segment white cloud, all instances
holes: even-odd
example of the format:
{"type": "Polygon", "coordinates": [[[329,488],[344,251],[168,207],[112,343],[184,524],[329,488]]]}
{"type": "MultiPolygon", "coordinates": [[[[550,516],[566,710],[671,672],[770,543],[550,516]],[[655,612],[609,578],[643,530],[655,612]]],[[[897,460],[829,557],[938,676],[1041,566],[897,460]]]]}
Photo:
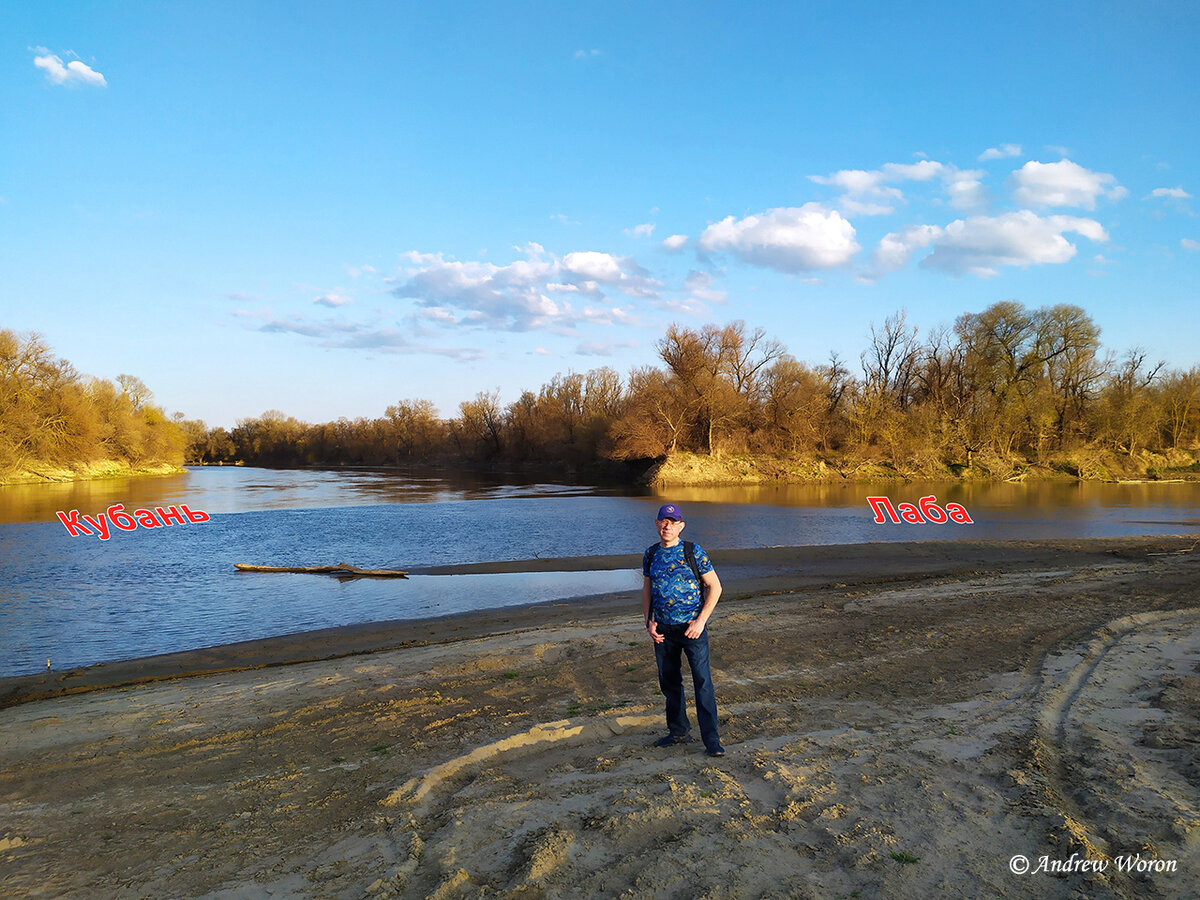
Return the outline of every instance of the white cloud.
{"type": "Polygon", "coordinates": [[[577,346],[576,351],[581,356],[602,356],[607,357],[616,355],[620,350],[636,348],[638,342],[632,341],[603,343],[594,341],[584,341],[577,346]]]}
{"type": "Polygon", "coordinates": [[[912,164],[905,164],[887,163],[882,167],[882,171],[889,180],[905,180],[928,181],[940,176],[946,171],[947,167],[938,162],[927,160],[912,164]]]}
{"type": "MultiPolygon", "coordinates": [[[[1078,233],[1095,242],[1107,242],[1108,234],[1096,220],[1062,215],[1043,217],[1027,210],[992,217],[978,216],[957,220],[944,227],[932,225],[916,225],[885,235],[872,253],[868,267],[858,278],[863,282],[873,282],[884,274],[904,268],[919,250],[932,246],[932,250],[919,265],[957,275],[996,276],[1001,267],[1065,263],[1076,255],[1078,248],[1063,236],[1067,232],[1078,233]]],[[[1096,256],[1095,262],[1106,262],[1102,256],[1096,256]]]]}
{"type": "Polygon", "coordinates": [[[1067,159],[1055,163],[1027,162],[1023,167],[1013,173],[1012,180],[1015,185],[1014,198],[1021,205],[1037,207],[1077,207],[1089,210],[1095,209],[1097,198],[1102,196],[1116,201],[1127,195],[1126,189],[1118,185],[1114,176],[1107,173],[1093,172],[1067,159]]]}
{"type": "Polygon", "coordinates": [[[599,56],[601,53],[601,50],[592,48],[594,49],[579,49],[575,51],[574,56],[575,59],[584,59],[599,56]]]}
{"type": "Polygon", "coordinates": [[[703,318],[709,314],[709,306],[695,299],[689,298],[674,298],[660,301],[655,304],[658,308],[665,310],[673,316],[686,315],[696,318],[703,318]]]}
{"type": "Polygon", "coordinates": [[[885,273],[903,268],[909,261],[916,250],[928,246],[940,237],[944,231],[939,227],[930,225],[914,225],[900,232],[889,233],[882,238],[877,248],[873,251],[869,268],[864,275],[865,280],[872,281],[885,273]]]}
{"type": "Polygon", "coordinates": [[[331,308],[335,308],[344,306],[353,302],[351,298],[333,291],[314,298],[313,303],[331,308]]]}
{"type": "Polygon", "coordinates": [[[985,173],[981,170],[954,170],[945,176],[944,181],[950,205],[958,209],[969,211],[979,210],[987,205],[987,195],[980,180],[985,173]]]}
{"type": "Polygon", "coordinates": [[[44,48],[33,48],[35,53],[40,53],[34,59],[34,66],[43,70],[48,81],[54,84],[66,85],[81,84],[102,87],[108,86],[105,77],[80,60],[74,59],[65,64],[60,56],[51,53],[44,48]]]}
{"type": "Polygon", "coordinates": [[[636,238],[645,237],[650,237],[655,229],[655,223],[643,223],[631,228],[623,229],[623,233],[627,236],[636,238]]]}
{"type": "Polygon", "coordinates": [[[828,210],[816,203],[808,203],[799,208],[789,207],[772,209],[740,219],[730,216],[707,227],[698,240],[698,248],[703,252],[727,251],[747,262],[789,273],[838,267],[847,264],[860,247],[855,240],[855,228],[836,211],[828,210]]]}
{"type": "Polygon", "coordinates": [[[1183,238],[1180,242],[1182,248],[1189,251],[1200,251],[1200,241],[1188,238],[1183,238]]]}
{"type": "Polygon", "coordinates": [[[445,323],[484,326],[495,329],[522,330],[545,328],[570,328],[583,317],[566,297],[579,294],[595,300],[605,300],[605,290],[614,290],[631,297],[655,298],[660,285],[631,258],[595,251],[577,251],[558,258],[533,242],[523,249],[524,258],[502,266],[488,262],[447,260],[442,254],[409,253],[404,256],[410,264],[393,293],[398,297],[414,299],[423,310],[437,309],[445,323]],[[453,311],[453,322],[443,314],[453,311]]]}
{"type": "MultiPolygon", "coordinates": [[[[911,164],[886,163],[878,170],[841,170],[826,176],[808,176],[815,183],[837,186],[852,194],[873,195],[880,191],[880,186],[886,183],[912,180],[919,181],[927,181],[942,175],[946,168],[942,163],[926,160],[911,164]]],[[[900,193],[894,190],[887,191],[888,195],[893,195],[900,193]]]]}
{"type": "MultiPolygon", "coordinates": [[[[904,201],[903,193],[898,188],[886,186],[888,181],[903,180],[898,173],[889,174],[885,169],[896,164],[888,164],[877,170],[861,170],[855,169],[841,170],[826,176],[809,175],[809,179],[815,183],[841,188],[845,192],[839,200],[840,209],[851,215],[885,215],[894,212],[893,203],[904,201]]],[[[939,165],[924,161],[915,165],[939,165]]]]}
{"type": "Polygon", "coordinates": [[[1191,195],[1185,191],[1182,187],[1177,187],[1173,188],[1155,188],[1147,198],[1191,199],[1191,195]]]}
{"type": "MultiPolygon", "coordinates": [[[[848,215],[872,216],[893,214],[896,208],[888,203],[875,200],[862,200],[852,194],[847,194],[840,197],[838,203],[842,212],[848,215]]],[[[876,196],[880,198],[891,197],[898,201],[903,201],[903,193],[897,189],[889,188],[878,191],[876,196]]]]}
{"type": "Polygon", "coordinates": [[[980,180],[985,173],[980,170],[960,170],[953,166],[930,160],[921,160],[912,164],[887,163],[875,170],[846,169],[825,176],[809,175],[809,179],[816,183],[841,188],[844,192],[837,202],[840,210],[849,215],[887,215],[896,212],[896,204],[907,202],[902,190],[891,185],[907,181],[926,182],[941,179],[949,196],[951,205],[964,210],[975,210],[986,204],[986,197],[980,180]]]}
{"type": "Polygon", "coordinates": [[[1107,241],[1108,235],[1099,223],[1091,219],[1060,215],[1040,217],[1027,209],[994,217],[976,217],[950,222],[932,242],[933,250],[919,265],[941,270],[955,275],[970,274],[982,277],[996,276],[1002,266],[1025,266],[1068,262],[1076,253],[1076,247],[1062,235],[1066,232],[1075,232],[1095,242],[1107,241]]]}
{"type": "Polygon", "coordinates": [[[724,303],[728,298],[728,293],[714,286],[716,279],[712,273],[696,270],[691,270],[684,279],[684,288],[689,297],[707,303],[724,303]]]}
{"type": "Polygon", "coordinates": [[[486,353],[476,348],[442,347],[413,341],[411,332],[378,323],[360,323],[341,321],[315,321],[301,315],[276,317],[264,311],[256,312],[237,311],[233,314],[249,322],[260,321],[257,330],[267,333],[294,334],[308,338],[320,346],[338,349],[371,350],[388,353],[425,353],[462,360],[482,359],[486,353]]]}
{"type": "Polygon", "coordinates": [[[665,249],[672,252],[676,252],[682,249],[688,243],[688,236],[681,234],[675,234],[666,238],[661,242],[661,246],[665,249]]]}
{"type": "Polygon", "coordinates": [[[461,320],[452,310],[444,307],[432,306],[428,306],[420,309],[414,314],[417,318],[444,325],[457,325],[461,320]]]}
{"type": "Polygon", "coordinates": [[[585,306],[580,313],[579,318],[583,321],[595,324],[608,325],[636,325],[640,322],[630,309],[618,307],[599,307],[585,306]]]}
{"type": "Polygon", "coordinates": [[[808,179],[815,183],[839,187],[851,194],[862,194],[873,193],[877,190],[883,179],[881,171],[853,170],[841,170],[826,176],[810,175],[808,179]]]}
{"type": "Polygon", "coordinates": [[[1020,145],[1008,143],[1009,144],[1003,144],[998,147],[989,148],[979,155],[978,160],[985,161],[1017,157],[1022,154],[1022,149],[1020,145]]]}
{"type": "Polygon", "coordinates": [[[621,280],[622,274],[621,261],[611,254],[595,251],[568,252],[562,259],[562,265],[567,271],[591,280],[599,282],[613,283],[621,280]]]}

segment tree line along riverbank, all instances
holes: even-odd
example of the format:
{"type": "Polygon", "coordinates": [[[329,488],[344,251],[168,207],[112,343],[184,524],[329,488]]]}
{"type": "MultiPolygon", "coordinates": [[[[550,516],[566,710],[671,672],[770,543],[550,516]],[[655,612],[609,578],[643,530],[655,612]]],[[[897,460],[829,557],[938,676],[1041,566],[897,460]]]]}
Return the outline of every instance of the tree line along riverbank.
{"type": "Polygon", "coordinates": [[[952,328],[933,329],[922,338],[901,312],[872,327],[856,374],[836,355],[816,366],[796,360],[778,340],[741,322],[692,328],[672,324],[654,346],[661,365],[638,366],[624,377],[609,367],[561,375],[503,405],[498,392],[480,392],[449,419],[440,418],[428,400],[405,400],[389,407],[382,417],[307,424],[276,410],[240,422],[231,431],[188,421],[190,458],[207,462],[243,461],[261,465],[407,465],[432,461],[588,473],[614,472],[614,464],[638,464],[660,483],[726,483],[891,478],[1179,478],[1194,474],[1200,440],[1200,367],[1174,370],[1139,351],[1102,352],[1098,328],[1080,307],[1059,305],[1033,310],[1009,301],[958,317],[952,328]]]}
{"type": "Polygon", "coordinates": [[[21,335],[9,330],[0,330],[0,484],[61,481],[178,472],[184,460],[185,432],[154,403],[148,386],[132,375],[120,374],[115,381],[81,375],[67,360],[56,357],[40,335],[21,335]]]}
{"type": "MultiPolygon", "coordinates": [[[[498,391],[482,391],[445,419],[427,399],[404,399],[388,407],[383,415],[309,424],[275,409],[240,421],[231,430],[160,412],[139,380],[120,375],[117,386],[94,379],[82,385],[99,399],[96,409],[123,409],[147,434],[170,435],[158,454],[165,463],[180,455],[189,463],[277,466],[412,466],[438,463],[497,469],[543,469],[584,478],[625,477],[644,472],[662,484],[901,478],[983,478],[1176,479],[1196,476],[1200,439],[1200,365],[1184,371],[1153,360],[1143,350],[1102,350],[1099,329],[1084,310],[1066,303],[1032,310],[1008,300],[921,334],[902,311],[872,326],[855,371],[834,353],[824,364],[802,363],[763,330],[740,322],[691,328],[672,324],[655,344],[659,365],[638,366],[623,376],[610,367],[560,374],[504,405],[498,391]]],[[[100,443],[122,449],[114,428],[55,437],[56,460],[100,443]]],[[[22,439],[4,410],[8,465],[22,439]]],[[[38,417],[24,416],[25,442],[38,417]]],[[[122,450],[133,463],[151,458],[122,450]]]]}

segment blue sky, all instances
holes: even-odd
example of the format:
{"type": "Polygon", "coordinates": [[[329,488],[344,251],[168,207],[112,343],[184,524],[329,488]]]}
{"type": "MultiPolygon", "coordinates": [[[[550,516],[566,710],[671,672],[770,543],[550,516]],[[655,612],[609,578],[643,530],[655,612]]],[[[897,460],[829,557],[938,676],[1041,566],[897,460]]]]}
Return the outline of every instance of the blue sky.
{"type": "Polygon", "coordinates": [[[1100,326],[1105,347],[1119,353],[1137,346],[1179,368],[1200,364],[1200,6],[1184,2],[1009,3],[966,13],[962,3],[646,4],[246,3],[4,3],[0,14],[0,327],[37,332],[85,374],[141,376],[164,408],[225,426],[273,407],[309,421],[380,414],[400,398],[430,398],[446,416],[479,391],[499,389],[503,403],[563,372],[657,363],[653,345],[671,321],[692,327],[741,319],[781,340],[796,358],[819,364],[835,350],[855,368],[872,324],[903,308],[923,333],[1001,300],[1082,305],[1100,326]]]}

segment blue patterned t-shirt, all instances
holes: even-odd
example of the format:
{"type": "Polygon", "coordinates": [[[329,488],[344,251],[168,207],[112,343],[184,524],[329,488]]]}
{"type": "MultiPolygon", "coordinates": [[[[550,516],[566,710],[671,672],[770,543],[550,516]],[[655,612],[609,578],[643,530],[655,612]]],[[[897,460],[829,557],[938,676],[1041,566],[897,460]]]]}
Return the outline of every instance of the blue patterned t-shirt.
{"type": "MultiPolygon", "coordinates": [[[[653,615],[655,621],[664,624],[685,624],[696,618],[702,606],[702,590],[686,559],[682,540],[673,547],[665,549],[656,544],[646,550],[643,560],[643,575],[650,578],[653,615]]],[[[700,575],[712,572],[714,568],[706,553],[698,544],[694,544],[694,555],[700,575]]]]}

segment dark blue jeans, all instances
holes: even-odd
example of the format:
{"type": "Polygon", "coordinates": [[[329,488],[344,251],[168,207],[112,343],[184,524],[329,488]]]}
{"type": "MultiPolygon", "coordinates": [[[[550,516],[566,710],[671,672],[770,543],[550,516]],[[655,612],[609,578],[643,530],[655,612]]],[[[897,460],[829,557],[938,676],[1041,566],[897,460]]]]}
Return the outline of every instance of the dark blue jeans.
{"type": "Polygon", "coordinates": [[[664,641],[655,645],[660,688],[666,699],[666,719],[670,734],[677,737],[687,736],[691,727],[687,716],[683,690],[681,655],[686,655],[692,676],[698,723],[705,746],[710,749],[720,746],[715,693],[710,670],[708,632],[706,628],[697,639],[690,639],[685,636],[686,624],[675,625],[657,624],[657,631],[664,636],[664,641]]]}

